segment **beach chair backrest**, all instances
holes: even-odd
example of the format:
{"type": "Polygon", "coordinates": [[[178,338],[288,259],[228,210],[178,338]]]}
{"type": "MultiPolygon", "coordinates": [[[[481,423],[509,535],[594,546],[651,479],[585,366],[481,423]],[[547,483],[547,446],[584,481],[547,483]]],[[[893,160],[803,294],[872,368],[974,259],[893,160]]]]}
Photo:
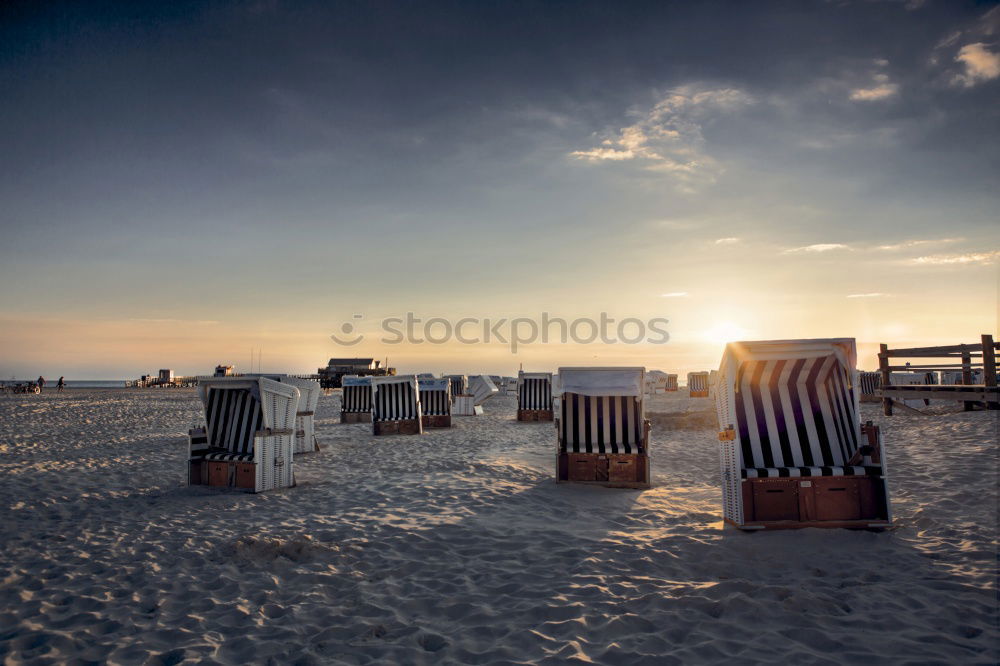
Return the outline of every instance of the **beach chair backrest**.
{"type": "Polygon", "coordinates": [[[593,453],[632,454],[640,452],[645,437],[643,392],[645,381],[644,368],[559,368],[560,404],[559,439],[564,452],[593,453]]]}
{"type": "Polygon", "coordinates": [[[253,444],[255,432],[263,429],[263,413],[258,393],[250,388],[207,387],[207,392],[204,403],[206,419],[208,443],[209,447],[225,449],[235,454],[248,455],[253,454],[253,444]]]}
{"type": "Polygon", "coordinates": [[[393,421],[419,419],[421,415],[417,378],[413,375],[396,375],[398,376],[371,377],[372,391],[372,421],[393,421]]]}
{"type": "Polygon", "coordinates": [[[856,386],[856,352],[853,338],[729,343],[720,368],[717,402],[720,430],[732,426],[744,468],[838,467],[845,465],[860,445],[859,395],[856,386]]]}
{"type": "Polygon", "coordinates": [[[469,377],[467,390],[473,397],[473,405],[480,405],[488,399],[497,394],[500,391],[490,377],[483,375],[479,375],[469,377]]]}
{"type": "Polygon", "coordinates": [[[446,378],[422,378],[418,379],[421,415],[449,415],[451,411],[451,381],[446,378]]]}
{"type": "Polygon", "coordinates": [[[518,402],[518,408],[524,410],[552,410],[552,373],[536,373],[520,372],[517,380],[518,402]]]}
{"type": "Polygon", "coordinates": [[[709,391],[709,372],[693,372],[688,374],[687,378],[688,384],[689,391],[709,391]]]}
{"type": "Polygon", "coordinates": [[[466,394],[466,376],[458,374],[451,374],[443,376],[451,381],[451,393],[453,396],[466,394]]]}
{"type": "Polygon", "coordinates": [[[665,386],[667,390],[675,391],[678,390],[678,376],[675,374],[668,374],[666,378],[665,386]]]}
{"type": "Polygon", "coordinates": [[[370,377],[346,376],[341,378],[342,392],[342,411],[349,413],[369,413],[372,408],[372,386],[370,377]]]}
{"type": "Polygon", "coordinates": [[[858,388],[861,395],[868,396],[873,396],[877,395],[881,387],[881,374],[876,371],[858,372],[858,388]]]}

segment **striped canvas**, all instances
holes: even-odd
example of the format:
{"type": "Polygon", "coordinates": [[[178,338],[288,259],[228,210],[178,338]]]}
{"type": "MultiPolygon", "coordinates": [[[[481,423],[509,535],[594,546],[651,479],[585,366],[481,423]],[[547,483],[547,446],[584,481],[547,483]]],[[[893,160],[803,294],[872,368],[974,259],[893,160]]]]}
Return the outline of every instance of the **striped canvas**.
{"type": "Polygon", "coordinates": [[[364,384],[344,385],[342,399],[342,411],[349,413],[366,413],[371,411],[372,407],[372,388],[370,383],[364,384]]]}
{"type": "Polygon", "coordinates": [[[231,453],[252,457],[254,436],[263,426],[263,414],[259,400],[248,389],[209,388],[206,406],[206,416],[209,445],[214,448],[225,449],[231,453]]]}
{"type": "Polygon", "coordinates": [[[587,396],[574,393],[564,393],[561,397],[560,437],[565,451],[576,453],[638,453],[643,439],[643,421],[641,401],[633,396],[587,396]]]}
{"type": "Polygon", "coordinates": [[[707,372],[688,373],[688,387],[689,391],[709,391],[709,376],[707,372]]]}
{"type": "Polygon", "coordinates": [[[451,396],[466,394],[466,375],[460,375],[453,374],[443,376],[451,381],[451,396]]]}
{"type": "Polygon", "coordinates": [[[740,444],[744,470],[755,470],[745,476],[829,475],[840,469],[859,447],[859,418],[855,393],[844,368],[834,355],[788,360],[744,360],[739,363],[735,379],[734,406],[735,425],[740,444]],[[768,470],[796,470],[773,473],[768,470]]]}
{"type": "Polygon", "coordinates": [[[864,371],[859,373],[858,382],[861,396],[873,396],[878,395],[881,387],[881,374],[878,372],[872,372],[864,371]]]}
{"type": "Polygon", "coordinates": [[[668,391],[678,391],[678,376],[675,374],[668,374],[666,379],[665,388],[668,391]]]}
{"type": "Polygon", "coordinates": [[[451,382],[447,379],[419,379],[420,403],[420,410],[422,415],[448,415],[451,411],[451,382]]]}
{"type": "Polygon", "coordinates": [[[525,374],[520,377],[518,383],[518,409],[527,410],[552,410],[552,394],[551,375],[538,373],[536,374],[525,374]]]}
{"type": "Polygon", "coordinates": [[[372,421],[389,421],[419,419],[421,414],[418,394],[412,382],[381,382],[373,386],[372,421]]]}

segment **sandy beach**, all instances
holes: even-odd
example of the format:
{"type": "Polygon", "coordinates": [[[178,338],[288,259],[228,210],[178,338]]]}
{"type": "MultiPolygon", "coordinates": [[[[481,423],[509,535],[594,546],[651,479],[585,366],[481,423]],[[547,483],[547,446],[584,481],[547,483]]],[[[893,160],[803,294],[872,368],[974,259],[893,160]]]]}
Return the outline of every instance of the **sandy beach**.
{"type": "Polygon", "coordinates": [[[194,390],[82,390],[0,398],[3,427],[0,463],[0,657],[4,664],[139,663],[467,663],[474,664],[555,663],[646,664],[756,662],[813,663],[996,663],[1000,657],[997,624],[997,412],[962,413],[942,406],[935,415],[882,417],[876,405],[864,405],[864,415],[884,428],[896,529],[883,533],[813,529],[752,535],[722,528],[715,418],[711,402],[669,393],[650,399],[654,488],[646,492],[555,484],[553,480],[553,426],[516,423],[514,397],[488,400],[485,417],[457,418],[455,427],[418,436],[371,437],[369,425],[339,425],[339,393],[320,398],[316,430],[323,451],[295,458],[296,488],[256,495],[185,487],[186,429],[202,422],[194,390]]]}

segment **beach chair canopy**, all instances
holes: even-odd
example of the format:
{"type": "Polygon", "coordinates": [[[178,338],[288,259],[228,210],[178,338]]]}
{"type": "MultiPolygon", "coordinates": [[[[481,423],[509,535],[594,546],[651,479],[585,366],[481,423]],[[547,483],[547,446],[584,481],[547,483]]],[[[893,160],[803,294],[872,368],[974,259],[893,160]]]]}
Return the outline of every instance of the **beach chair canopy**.
{"type": "Polygon", "coordinates": [[[719,383],[716,400],[720,429],[733,428],[741,459],[742,475],[747,478],[759,477],[881,474],[881,466],[845,466],[861,445],[859,406],[859,396],[856,387],[856,354],[854,338],[741,342],[728,343],[719,370],[719,383]]]}
{"type": "Polygon", "coordinates": [[[199,393],[205,411],[207,443],[210,451],[206,457],[213,460],[227,460],[250,461],[254,456],[254,439],[257,433],[269,429],[279,430],[289,428],[294,424],[300,393],[296,387],[263,377],[214,378],[210,377],[198,377],[199,393]]]}
{"type": "Polygon", "coordinates": [[[473,397],[473,405],[480,405],[484,402],[498,393],[499,389],[489,376],[481,375],[468,377],[468,383],[467,390],[473,397]]]}
{"type": "Polygon", "coordinates": [[[576,453],[636,454],[644,442],[644,409],[643,405],[644,369],[632,367],[613,368],[560,368],[558,373],[560,381],[560,416],[559,431],[561,445],[565,451],[576,453]]]}
{"type": "Polygon", "coordinates": [[[370,376],[347,375],[341,378],[342,394],[342,412],[351,413],[366,413],[371,411],[372,405],[372,385],[370,376]]]}
{"type": "Polygon", "coordinates": [[[447,378],[435,378],[419,378],[418,382],[420,394],[421,415],[445,415],[450,414],[451,398],[451,381],[447,378]]]}
{"type": "Polygon", "coordinates": [[[373,420],[402,420],[419,419],[421,414],[420,407],[418,381],[415,375],[398,375],[394,376],[377,376],[371,377],[372,391],[372,406],[373,420]]]}
{"type": "Polygon", "coordinates": [[[552,373],[536,372],[526,372],[520,371],[517,379],[518,401],[518,408],[525,410],[552,410],[552,373]]]}

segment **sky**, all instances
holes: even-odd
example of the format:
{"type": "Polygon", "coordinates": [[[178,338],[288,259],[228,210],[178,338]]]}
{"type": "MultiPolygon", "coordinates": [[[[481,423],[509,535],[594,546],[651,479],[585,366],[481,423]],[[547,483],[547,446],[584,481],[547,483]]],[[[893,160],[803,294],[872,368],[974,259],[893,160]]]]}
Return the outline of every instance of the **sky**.
{"type": "Polygon", "coordinates": [[[997,3],[927,0],[852,2],[271,2],[0,3],[0,377],[132,378],[161,368],[201,375],[224,363],[270,371],[313,372],[330,357],[375,356],[404,371],[511,373],[570,365],[637,365],[679,372],[717,367],[726,340],[856,337],[862,367],[874,367],[877,343],[907,346],[972,342],[997,330],[1000,236],[1000,9],[997,3]],[[388,343],[380,322],[409,312],[421,320],[583,318],[667,319],[667,342],[527,343],[513,353],[509,343],[388,343]]]}

